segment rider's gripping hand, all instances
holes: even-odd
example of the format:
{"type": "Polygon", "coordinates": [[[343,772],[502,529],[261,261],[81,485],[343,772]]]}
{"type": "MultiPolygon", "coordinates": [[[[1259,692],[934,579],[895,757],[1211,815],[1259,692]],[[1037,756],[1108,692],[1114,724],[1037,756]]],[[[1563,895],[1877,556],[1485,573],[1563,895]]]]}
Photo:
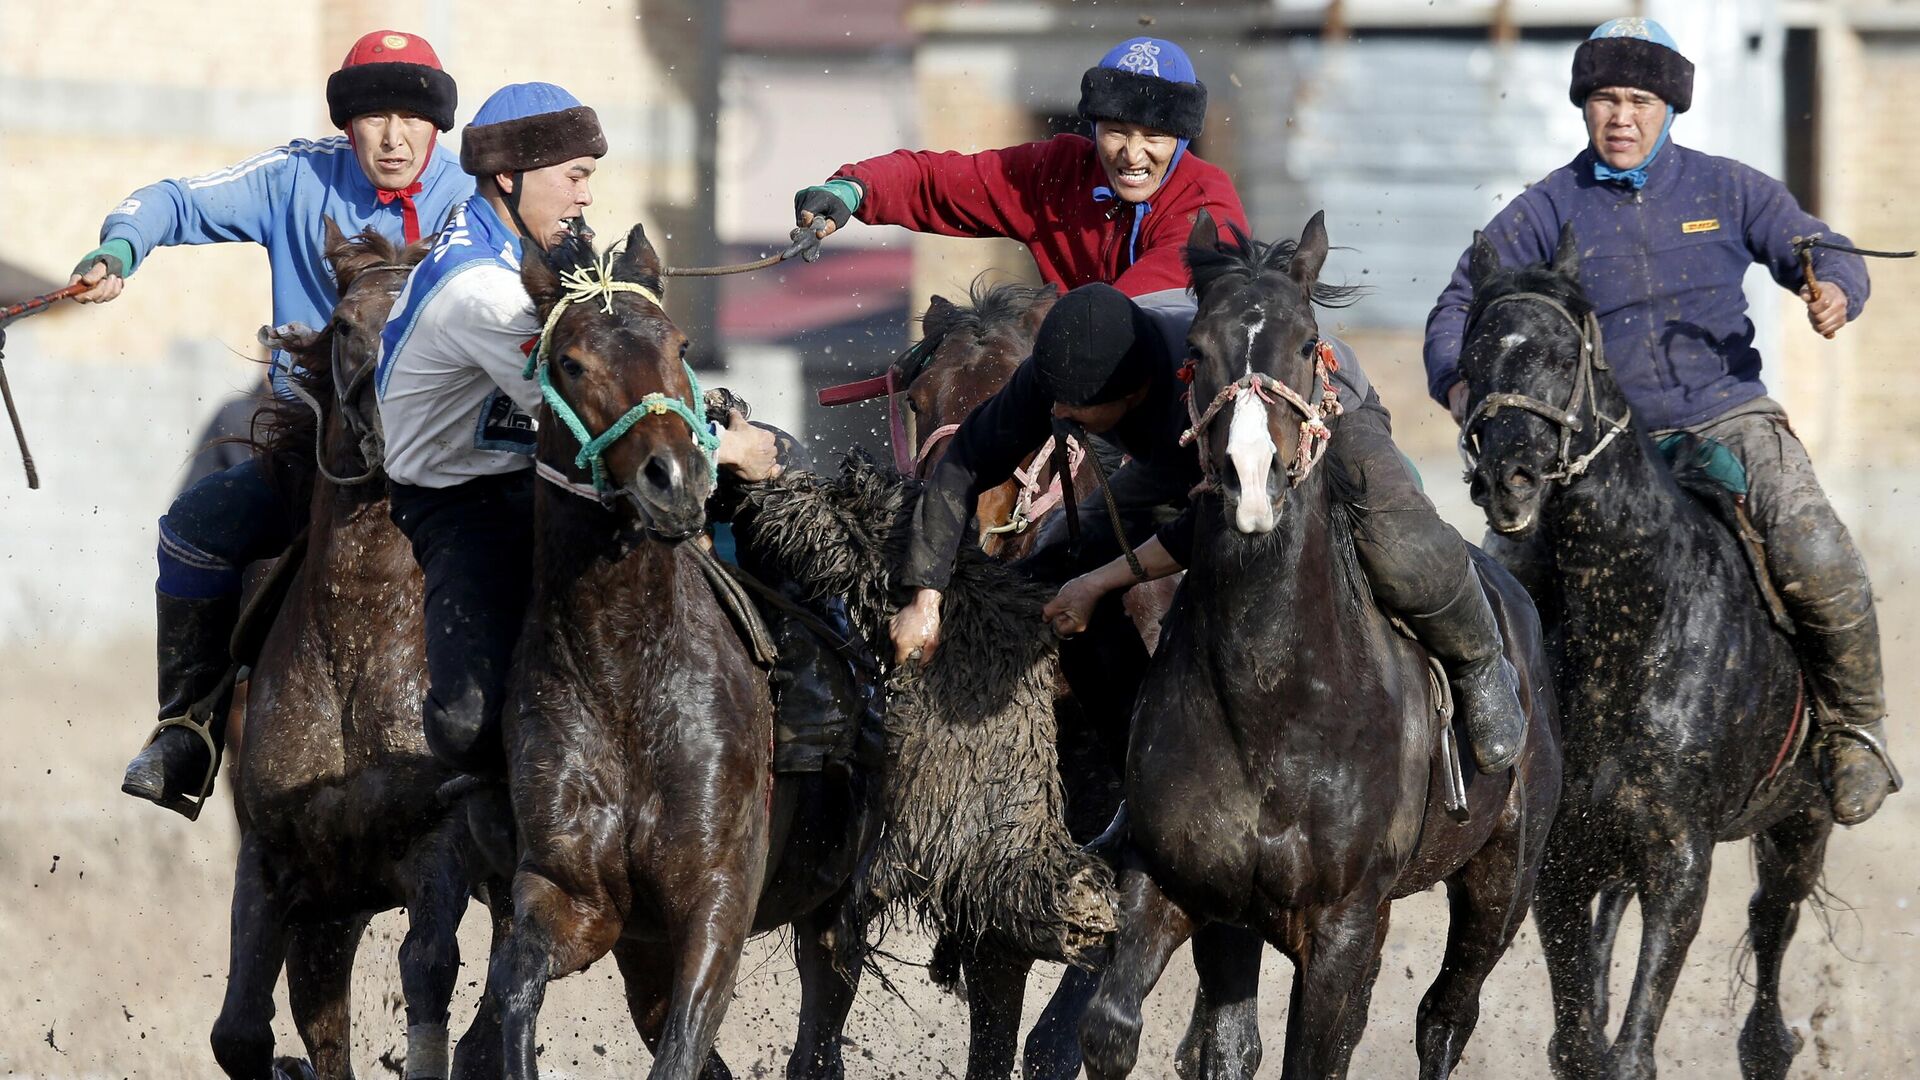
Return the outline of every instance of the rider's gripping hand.
{"type": "Polygon", "coordinates": [[[752,424],[737,409],[728,413],[728,425],[720,431],[720,441],[716,451],[717,465],[728,469],[746,481],[759,481],[774,478],[779,472],[777,437],[771,430],[752,424]]]}
{"type": "Polygon", "coordinates": [[[1469,396],[1468,384],[1464,381],[1460,381],[1453,384],[1448,393],[1448,409],[1457,426],[1464,424],[1469,396]]]}
{"type": "Polygon", "coordinates": [[[1819,292],[1819,300],[1814,300],[1812,291],[1804,285],[1800,290],[1800,296],[1808,305],[1808,318],[1814,330],[1830,340],[1847,321],[1848,298],[1839,286],[1826,282],[1816,282],[1819,292]]]}
{"type": "Polygon", "coordinates": [[[844,178],[836,178],[823,184],[804,188],[795,194],[795,223],[803,228],[814,226],[816,219],[823,218],[830,222],[818,232],[823,238],[847,223],[862,201],[863,191],[858,182],[844,178]]]}
{"type": "Polygon", "coordinates": [[[940,614],[941,592],[930,588],[921,588],[911,602],[897,611],[891,620],[890,634],[895,650],[895,665],[899,666],[916,659],[924,664],[931,659],[939,644],[941,624],[940,614]]]}
{"type": "Polygon", "coordinates": [[[1086,629],[1094,608],[1109,590],[1095,572],[1076,577],[1061,587],[1055,598],[1047,603],[1043,609],[1043,618],[1059,637],[1068,637],[1082,632],[1086,629]]]}
{"type": "Polygon", "coordinates": [[[117,239],[106,242],[82,258],[71,274],[69,284],[83,282],[92,287],[73,298],[82,303],[101,303],[113,300],[121,294],[133,253],[131,245],[124,240],[117,239]]]}

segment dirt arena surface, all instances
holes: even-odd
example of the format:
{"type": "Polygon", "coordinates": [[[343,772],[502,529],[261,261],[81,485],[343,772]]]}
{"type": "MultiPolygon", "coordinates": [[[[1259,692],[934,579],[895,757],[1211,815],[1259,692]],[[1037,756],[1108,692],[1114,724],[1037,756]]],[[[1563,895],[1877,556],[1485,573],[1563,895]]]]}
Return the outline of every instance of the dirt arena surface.
{"type": "MultiPolygon", "coordinates": [[[[91,648],[15,649],[0,657],[0,1006],[0,1074],[19,1077],[204,1077],[218,1075],[206,1039],[220,1003],[227,957],[227,899],[237,835],[225,800],[196,825],[118,794],[118,779],[152,712],[150,644],[125,641],[91,648]]],[[[1788,1023],[1807,1038],[1793,1077],[1897,1078],[1920,1073],[1920,953],[1920,788],[1893,799],[1867,827],[1834,836],[1826,882],[1839,902],[1824,920],[1808,912],[1788,956],[1783,995],[1788,1023]]],[[[1738,1078],[1734,1041],[1750,997],[1740,989],[1740,944],[1753,878],[1746,844],[1720,846],[1707,915],[1660,1039],[1662,1075],[1711,1080],[1738,1078]]],[[[1920,666],[1911,661],[1920,614],[1920,542],[1907,523],[1920,519],[1920,496],[1896,481],[1879,486],[1892,504],[1840,507],[1862,543],[1879,589],[1897,752],[1920,777],[1920,666]]],[[[855,1078],[947,1077],[963,1072],[966,1020],[961,1001],[928,988],[923,971],[906,963],[885,963],[902,999],[866,979],[848,1028],[848,1076],[855,1078]]],[[[1351,1071],[1356,1078],[1414,1075],[1414,1008],[1440,962],[1445,910],[1438,893],[1397,904],[1369,1028],[1351,1071]]],[[[554,985],[542,1015],[544,1077],[642,1076],[649,1058],[630,1025],[611,961],[554,985]]],[[[1543,1077],[1551,1014],[1545,969],[1531,921],[1487,984],[1480,1025],[1457,1075],[1474,1078],[1543,1077]]],[[[739,1077],[783,1076],[799,994],[787,942],[773,935],[751,943],[719,1047],[739,1077]]],[[[394,955],[405,925],[392,913],[375,921],[362,947],[356,978],[356,1068],[363,1079],[397,1074],[405,1040],[394,955]]],[[[1150,1000],[1139,1077],[1167,1077],[1194,987],[1183,953],[1150,1000]]],[[[1263,984],[1264,1076],[1278,1075],[1290,967],[1270,951],[1263,984]]],[[[461,935],[465,961],[452,1021],[457,1033],[470,1018],[484,970],[485,920],[476,906],[461,935]]],[[[1638,934],[1631,910],[1616,954],[1616,1017],[1638,934]]],[[[1029,987],[1029,1023],[1050,991],[1058,969],[1042,969],[1029,987]]],[[[302,1053],[286,1014],[283,986],[276,1028],[280,1053],[302,1053]]],[[[887,945],[906,960],[925,959],[926,941],[900,932],[887,945]]],[[[1447,505],[1448,517],[1466,526],[1472,509],[1447,505]]]]}

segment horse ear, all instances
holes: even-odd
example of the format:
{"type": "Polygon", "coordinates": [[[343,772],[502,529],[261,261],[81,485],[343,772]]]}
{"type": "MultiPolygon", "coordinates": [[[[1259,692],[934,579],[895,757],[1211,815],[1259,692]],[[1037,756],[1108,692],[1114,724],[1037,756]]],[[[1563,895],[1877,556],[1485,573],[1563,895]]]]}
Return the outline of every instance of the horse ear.
{"type": "Polygon", "coordinates": [[[545,253],[530,243],[523,247],[521,278],[523,286],[534,303],[537,315],[543,323],[564,290],[559,275],[550,264],[545,253]]]}
{"type": "Polygon", "coordinates": [[[1470,283],[1477,289],[1484,281],[1501,268],[1502,263],[1498,253],[1484,232],[1476,230],[1470,251],[1468,263],[1468,274],[1470,283]]]}
{"type": "Polygon", "coordinates": [[[662,282],[664,266],[655,249],[648,238],[642,224],[636,222],[627,236],[622,254],[615,265],[615,276],[619,279],[650,283],[657,289],[662,282]]]}
{"type": "Polygon", "coordinates": [[[1577,278],[1580,270],[1580,260],[1577,241],[1572,223],[1567,221],[1562,227],[1551,265],[1552,271],[1570,278],[1577,278]]]}
{"type": "Polygon", "coordinates": [[[323,254],[330,260],[334,258],[341,247],[347,243],[347,239],[335,220],[329,215],[323,215],[323,254]]]}
{"type": "Polygon", "coordinates": [[[1324,211],[1317,211],[1309,220],[1302,234],[1289,266],[1289,274],[1297,282],[1309,289],[1316,283],[1328,253],[1329,243],[1324,223],[1324,211]]]}
{"type": "Polygon", "coordinates": [[[1217,224],[1209,211],[1203,207],[1194,217],[1194,222],[1187,241],[1187,247],[1209,250],[1219,250],[1219,232],[1217,224]]]}

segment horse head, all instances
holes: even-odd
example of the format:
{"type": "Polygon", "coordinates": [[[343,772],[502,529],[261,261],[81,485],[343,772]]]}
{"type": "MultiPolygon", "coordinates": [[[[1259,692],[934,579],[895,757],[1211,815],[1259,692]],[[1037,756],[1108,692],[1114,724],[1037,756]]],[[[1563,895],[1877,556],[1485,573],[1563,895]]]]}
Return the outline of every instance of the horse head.
{"type": "Polygon", "coordinates": [[[1576,482],[1599,451],[1625,428],[1629,410],[1606,367],[1597,321],[1580,285],[1577,241],[1570,225],[1563,228],[1552,260],[1522,267],[1506,268],[1484,234],[1476,233],[1468,267],[1473,293],[1459,366],[1468,387],[1468,410],[1459,436],[1472,500],[1486,511],[1490,527],[1505,535],[1524,536],[1538,523],[1543,508],[1555,487],[1576,482]]]}
{"type": "Polygon", "coordinates": [[[717,438],[708,425],[693,372],[684,360],[689,341],[662,309],[662,263],[641,226],[636,223],[621,250],[596,253],[589,239],[572,235],[544,253],[528,246],[523,258],[522,279],[544,329],[528,366],[539,379],[551,416],[541,424],[540,459],[554,468],[590,471],[594,487],[604,496],[625,495],[646,527],[669,540],[690,537],[705,524],[705,503],[715,483],[717,438]]]}
{"type": "Polygon", "coordinates": [[[1318,334],[1312,305],[1344,302],[1354,291],[1317,282],[1329,248],[1322,212],[1314,214],[1297,242],[1259,243],[1233,227],[1233,241],[1223,243],[1211,215],[1203,210],[1196,220],[1186,250],[1199,306],[1188,335],[1192,439],[1198,442],[1203,472],[1221,496],[1231,526],[1244,535],[1273,531],[1290,489],[1307,478],[1332,433],[1326,421],[1339,410],[1328,376],[1334,365],[1318,334]]]}
{"type": "Polygon", "coordinates": [[[937,455],[933,452],[967,415],[1006,384],[1015,369],[1029,355],[1040,324],[1059,296],[1055,286],[1006,283],[988,286],[983,274],[970,285],[967,306],[935,294],[922,318],[923,339],[893,363],[896,385],[905,387],[909,421],[908,434],[920,473],[928,472],[937,455]]]}

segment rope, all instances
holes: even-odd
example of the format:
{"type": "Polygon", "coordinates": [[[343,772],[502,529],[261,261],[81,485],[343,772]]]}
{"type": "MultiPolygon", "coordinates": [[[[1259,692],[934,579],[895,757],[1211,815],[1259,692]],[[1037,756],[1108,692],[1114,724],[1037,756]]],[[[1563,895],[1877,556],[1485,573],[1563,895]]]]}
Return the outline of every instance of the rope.
{"type": "Polygon", "coordinates": [[[708,463],[710,480],[717,480],[719,435],[715,429],[694,411],[702,396],[693,367],[681,361],[690,386],[689,399],[693,404],[666,393],[649,393],[598,436],[591,435],[580,417],[552,384],[550,359],[553,331],[567,308],[578,303],[600,302],[603,313],[611,316],[616,293],[634,293],[658,307],[664,308],[659,294],[643,285],[615,277],[613,267],[618,245],[597,256],[592,264],[570,270],[561,275],[562,295],[550,311],[535,348],[522,372],[524,378],[537,378],[542,396],[557,419],[569,429],[581,447],[573,462],[577,468],[591,468],[593,488],[602,494],[609,490],[604,460],[605,449],[648,415],[673,414],[687,424],[708,463]]]}
{"type": "Polygon", "coordinates": [[[772,267],[797,255],[810,264],[819,260],[821,252],[819,247],[823,234],[814,232],[811,228],[796,227],[790,234],[790,246],[782,252],[749,262],[705,267],[665,267],[661,274],[668,277],[705,277],[722,276],[752,272],[772,267]]]}
{"type": "Polygon", "coordinates": [[[4,404],[16,438],[29,489],[37,490],[40,485],[36,466],[25,436],[23,426],[5,372],[4,365],[0,363],[0,398],[4,398],[4,404]]]}
{"type": "MultiPolygon", "coordinates": [[[[1151,580],[1136,555],[1123,523],[1116,499],[1112,493],[1106,469],[1084,427],[1078,423],[1064,422],[1063,426],[1084,449],[1083,459],[1091,464],[1104,501],[1116,542],[1123,552],[1131,572],[1137,581],[1144,582],[1151,580]]],[[[1068,515],[1067,519],[1071,542],[1077,549],[1080,537],[1077,496],[1070,483],[1062,483],[1062,496],[1068,515]]],[[[1069,439],[1059,439],[1054,448],[1055,475],[1067,475],[1070,467],[1069,439]]]]}

